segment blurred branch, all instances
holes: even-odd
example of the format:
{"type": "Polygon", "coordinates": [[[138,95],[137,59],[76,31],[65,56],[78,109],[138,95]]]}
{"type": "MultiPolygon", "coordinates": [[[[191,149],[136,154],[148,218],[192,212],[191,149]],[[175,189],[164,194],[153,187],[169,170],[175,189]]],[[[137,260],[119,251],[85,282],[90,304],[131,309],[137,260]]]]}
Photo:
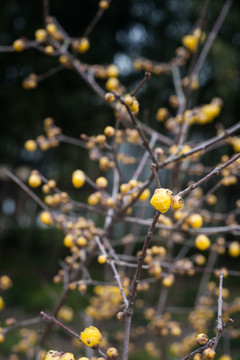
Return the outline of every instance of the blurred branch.
{"type": "Polygon", "coordinates": [[[49,209],[45,203],[27,186],[17,177],[8,170],[9,169],[3,168],[2,171],[4,174],[12,180],[28,194],[38,205],[46,211],[49,211],[49,209]]]}
{"type": "MultiPolygon", "coordinates": [[[[212,45],[225,19],[232,4],[233,0],[227,0],[224,5],[220,13],[218,18],[213,27],[212,30],[208,36],[207,40],[193,69],[191,73],[190,78],[189,84],[191,85],[192,80],[197,76],[203,65],[209,52],[212,45]]],[[[188,103],[190,92],[189,90],[188,93],[184,101],[179,108],[178,114],[182,114],[186,108],[188,103]]]]}
{"type": "MultiPolygon", "coordinates": [[[[105,13],[106,9],[99,8],[96,13],[94,17],[87,27],[84,31],[82,35],[82,37],[86,37],[89,36],[89,35],[100,20],[104,13],[105,13]]],[[[108,0],[108,4],[110,7],[111,0],[108,0]]]]}
{"type": "Polygon", "coordinates": [[[47,19],[49,18],[50,14],[50,5],[49,0],[43,0],[43,24],[45,28],[47,24],[47,19]]]}

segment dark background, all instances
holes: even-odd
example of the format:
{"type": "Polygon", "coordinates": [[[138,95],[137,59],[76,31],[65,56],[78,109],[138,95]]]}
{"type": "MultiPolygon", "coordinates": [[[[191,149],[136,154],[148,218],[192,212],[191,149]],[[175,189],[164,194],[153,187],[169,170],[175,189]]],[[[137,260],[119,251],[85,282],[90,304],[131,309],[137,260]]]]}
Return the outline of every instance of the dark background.
{"type": "MultiPolygon", "coordinates": [[[[113,125],[114,118],[110,110],[88,87],[74,71],[64,70],[58,74],[44,81],[34,91],[25,91],[21,85],[22,79],[32,72],[40,74],[57,65],[58,61],[34,50],[29,50],[22,53],[0,53],[0,96],[1,102],[0,167],[8,167],[25,181],[30,170],[36,168],[48,177],[56,178],[61,189],[72,192],[71,172],[78,167],[93,174],[96,168],[89,164],[86,153],[74,146],[63,144],[44,153],[39,151],[33,155],[26,152],[23,145],[27,139],[34,138],[43,133],[43,119],[48,116],[53,117],[57,126],[61,127],[65,135],[77,137],[82,133],[97,134],[107,125],[113,125]]],[[[176,47],[181,46],[181,38],[193,28],[202,10],[203,2],[195,0],[144,1],[140,0],[113,0],[110,7],[90,36],[91,49],[80,57],[83,62],[106,65],[114,63],[120,67],[120,81],[130,90],[143,78],[143,72],[135,72],[131,64],[136,56],[143,56],[158,61],[167,62],[173,57],[176,47]]],[[[44,284],[55,274],[58,260],[66,253],[62,248],[62,236],[56,229],[47,230],[39,225],[38,217],[39,209],[24,192],[1,175],[0,180],[0,250],[1,256],[0,267],[1,273],[8,273],[16,284],[6,295],[9,306],[15,309],[17,304],[21,304],[21,309],[35,312],[43,305],[51,304],[46,291],[39,291],[39,282],[42,289],[46,289],[44,284]]],[[[216,134],[216,126],[221,122],[226,129],[239,120],[239,110],[240,96],[239,90],[240,30],[239,22],[240,2],[235,0],[200,74],[200,89],[195,92],[191,100],[191,105],[207,103],[215,96],[220,96],[224,102],[223,110],[219,118],[205,127],[193,127],[190,137],[208,138],[216,134]]],[[[8,0],[0,2],[0,45],[11,45],[15,39],[21,37],[34,38],[34,31],[43,26],[41,1],[8,0]]],[[[80,36],[96,12],[98,1],[53,1],[51,3],[51,14],[55,16],[66,31],[72,36],[80,36]]],[[[157,107],[168,105],[168,98],[174,91],[171,76],[162,75],[149,81],[139,94],[140,108],[139,119],[167,134],[166,130],[154,120],[157,107]]],[[[225,1],[212,0],[210,6],[206,26],[206,33],[210,31],[225,1]]],[[[205,162],[211,166],[217,162],[223,153],[232,154],[231,147],[226,146],[205,162]]],[[[187,74],[187,68],[181,68],[182,75],[187,74]]]]}

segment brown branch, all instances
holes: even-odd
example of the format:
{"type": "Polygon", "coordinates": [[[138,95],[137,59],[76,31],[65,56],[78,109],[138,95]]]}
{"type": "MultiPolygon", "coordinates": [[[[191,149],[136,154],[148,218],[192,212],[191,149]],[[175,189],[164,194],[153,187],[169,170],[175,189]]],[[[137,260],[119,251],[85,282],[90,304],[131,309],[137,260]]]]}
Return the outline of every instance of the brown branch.
{"type": "MultiPolygon", "coordinates": [[[[71,292],[72,291],[68,288],[69,289],[64,289],[52,313],[53,318],[54,317],[57,316],[58,313],[61,308],[66,301],[71,292]]],[[[42,347],[45,343],[48,337],[53,325],[53,323],[49,323],[47,327],[45,329],[39,342],[39,346],[42,347]]]]}
{"type": "Polygon", "coordinates": [[[134,307],[134,303],[141,274],[142,268],[148,247],[152,237],[155,228],[160,215],[160,211],[157,211],[153,218],[152,223],[149,229],[142,249],[141,254],[138,259],[138,264],[131,286],[131,290],[128,301],[128,306],[125,310],[125,332],[124,336],[123,355],[123,360],[127,360],[128,358],[128,351],[130,335],[131,321],[133,314],[134,307]]]}
{"type": "Polygon", "coordinates": [[[212,30],[210,33],[204,46],[197,62],[192,73],[192,78],[196,76],[197,76],[203,65],[211,47],[214,41],[217,36],[220,29],[227,15],[232,4],[233,0],[227,0],[224,5],[217,20],[214,25],[212,30]]]}
{"type": "Polygon", "coordinates": [[[202,296],[206,288],[206,286],[209,281],[211,274],[213,273],[214,267],[218,257],[218,253],[215,251],[210,251],[206,265],[203,270],[203,275],[202,275],[200,283],[198,287],[198,290],[195,302],[195,307],[196,305],[197,307],[200,296],[202,296]]]}
{"type": "Polygon", "coordinates": [[[131,96],[135,96],[136,94],[139,90],[151,77],[151,73],[152,72],[148,71],[145,73],[145,77],[143,79],[136,87],[131,93],[131,96]]]}
{"type": "Polygon", "coordinates": [[[226,130],[224,130],[224,133],[218,136],[212,138],[196,146],[190,150],[190,151],[180,155],[176,156],[171,156],[167,159],[158,165],[158,170],[162,169],[162,168],[171,163],[185,158],[191,155],[200,151],[203,151],[209,148],[215,144],[220,142],[220,141],[225,139],[230,136],[236,132],[240,129],[240,122],[239,122],[230,128],[226,130]]]}
{"type": "Polygon", "coordinates": [[[240,158],[240,153],[238,153],[222,165],[221,166],[217,166],[214,170],[201,179],[184,190],[179,192],[177,195],[182,197],[188,194],[188,193],[212,178],[213,176],[218,175],[220,174],[223,169],[230,165],[238,159],[240,158]]]}
{"type": "MultiPolygon", "coordinates": [[[[146,150],[139,163],[136,169],[132,178],[134,179],[138,179],[140,175],[141,174],[143,169],[146,165],[146,161],[147,162],[149,158],[149,154],[147,150],[146,150]]],[[[151,150],[156,142],[157,138],[156,133],[153,133],[150,140],[149,145],[151,150]]]]}
{"type": "MultiPolygon", "coordinates": [[[[90,23],[84,31],[82,36],[85,37],[89,36],[90,32],[93,30],[96,25],[100,20],[104,13],[105,13],[106,9],[103,9],[99,8],[96,13],[94,17],[90,23]]],[[[111,1],[112,0],[108,0],[109,5],[110,5],[111,1]]]]}
{"type": "Polygon", "coordinates": [[[132,124],[137,131],[142,141],[142,143],[145,148],[149,153],[150,157],[155,164],[157,164],[158,163],[149,145],[149,143],[146,139],[140,126],[135,117],[130,109],[128,105],[126,105],[123,98],[115,91],[113,91],[114,94],[116,98],[120,101],[122,105],[124,105],[130,117],[132,124]]]}
{"type": "Polygon", "coordinates": [[[53,316],[49,316],[49,315],[42,311],[40,313],[41,320],[45,321],[46,320],[51,322],[57,325],[63,329],[72,336],[75,337],[80,340],[80,335],[75,332],[59,321],[53,316]]]}
{"type": "Polygon", "coordinates": [[[15,52],[15,50],[13,46],[0,46],[0,53],[3,52],[15,52]]]}
{"type": "MultiPolygon", "coordinates": [[[[202,50],[198,59],[191,73],[190,79],[189,83],[191,84],[192,79],[193,79],[197,76],[203,65],[209,52],[212,45],[222,25],[224,20],[227,15],[230,8],[232,4],[232,0],[227,0],[220,13],[218,18],[213,27],[202,50]]],[[[187,106],[188,100],[190,93],[185,99],[185,101],[180,105],[178,113],[181,114],[183,113],[187,106]]]]}
{"type": "Polygon", "coordinates": [[[206,23],[205,25],[208,9],[210,4],[210,0],[205,0],[205,2],[203,8],[202,15],[198,22],[200,30],[198,41],[196,46],[196,50],[193,55],[189,69],[188,73],[189,81],[186,91],[185,100],[184,102],[180,104],[178,111],[178,114],[183,114],[188,105],[189,100],[192,92],[192,82],[197,74],[194,73],[195,66],[198,58],[201,42],[203,30],[206,25],[206,23]]]}
{"type": "Polygon", "coordinates": [[[189,209],[183,217],[179,221],[174,224],[174,229],[179,229],[180,227],[184,222],[190,214],[192,211],[192,213],[197,209],[201,207],[201,206],[210,194],[214,193],[222,184],[220,179],[211,189],[200,198],[201,199],[197,201],[196,205],[195,205],[189,209]]]}
{"type": "Polygon", "coordinates": [[[214,343],[215,339],[215,338],[210,339],[207,343],[207,344],[204,345],[193,351],[187,355],[180,359],[183,360],[187,360],[194,356],[196,353],[201,352],[207,348],[210,347],[212,347],[214,343]]]}
{"type": "Polygon", "coordinates": [[[24,327],[36,324],[39,324],[39,317],[35,318],[34,318],[26,320],[20,321],[16,321],[13,325],[6,327],[2,328],[2,330],[3,334],[7,334],[8,332],[12,331],[21,327],[24,327]]]}
{"type": "Polygon", "coordinates": [[[152,171],[157,184],[158,188],[161,188],[160,180],[159,179],[156,168],[157,168],[157,167],[156,163],[152,163],[150,167],[150,168],[152,171]]]}
{"type": "MultiPolygon", "coordinates": [[[[57,325],[72,336],[76,338],[81,342],[80,335],[65,325],[59,321],[53,316],[49,316],[49,315],[42,311],[41,310],[40,315],[41,319],[44,321],[46,320],[52,323],[57,325]]],[[[97,346],[92,348],[97,351],[98,351],[99,354],[106,359],[107,357],[105,353],[97,346]]]]}
{"type": "Polygon", "coordinates": [[[57,138],[59,141],[67,143],[81,147],[86,149],[86,145],[85,142],[78,139],[67,136],[65,135],[61,134],[57,136],[57,138]]]}
{"type": "Polygon", "coordinates": [[[66,69],[66,67],[62,65],[59,65],[55,67],[50,69],[46,72],[42,74],[38,75],[37,76],[37,81],[39,82],[44,80],[56,74],[65,69],[66,69]]]}
{"type": "Polygon", "coordinates": [[[43,0],[43,23],[44,27],[46,27],[48,18],[49,18],[50,14],[50,5],[49,0],[43,0]]]}
{"type": "Polygon", "coordinates": [[[7,169],[3,167],[2,172],[12,180],[28,194],[36,203],[46,211],[50,211],[46,204],[27,186],[17,177],[7,169]]]}

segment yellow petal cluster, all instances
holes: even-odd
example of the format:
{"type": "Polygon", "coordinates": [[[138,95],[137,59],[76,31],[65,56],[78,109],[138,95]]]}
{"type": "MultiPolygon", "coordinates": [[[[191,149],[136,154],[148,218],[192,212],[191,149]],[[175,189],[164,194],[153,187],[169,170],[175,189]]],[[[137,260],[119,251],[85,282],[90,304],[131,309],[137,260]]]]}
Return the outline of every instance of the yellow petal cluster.
{"type": "Polygon", "coordinates": [[[151,205],[156,208],[156,209],[162,213],[164,213],[168,211],[171,205],[171,193],[173,193],[169,190],[164,188],[159,188],[161,189],[156,189],[150,201],[151,205]]]}
{"type": "Polygon", "coordinates": [[[92,326],[91,326],[87,328],[80,334],[80,338],[83,343],[89,347],[94,347],[98,345],[102,340],[102,336],[100,332],[96,327],[92,326]]]}

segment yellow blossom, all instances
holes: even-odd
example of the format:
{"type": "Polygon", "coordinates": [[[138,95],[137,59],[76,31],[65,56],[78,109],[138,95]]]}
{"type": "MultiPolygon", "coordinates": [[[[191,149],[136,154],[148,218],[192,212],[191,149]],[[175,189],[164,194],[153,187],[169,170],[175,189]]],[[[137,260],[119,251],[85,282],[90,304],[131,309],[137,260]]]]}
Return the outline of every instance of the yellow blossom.
{"type": "Polygon", "coordinates": [[[162,213],[163,213],[167,212],[171,205],[171,191],[167,190],[169,189],[159,188],[161,189],[156,189],[150,201],[151,205],[155,207],[156,209],[162,213]]]}
{"type": "Polygon", "coordinates": [[[102,336],[100,332],[96,327],[92,326],[91,326],[87,328],[80,334],[80,338],[83,343],[89,347],[96,347],[102,340],[102,336]]]}

